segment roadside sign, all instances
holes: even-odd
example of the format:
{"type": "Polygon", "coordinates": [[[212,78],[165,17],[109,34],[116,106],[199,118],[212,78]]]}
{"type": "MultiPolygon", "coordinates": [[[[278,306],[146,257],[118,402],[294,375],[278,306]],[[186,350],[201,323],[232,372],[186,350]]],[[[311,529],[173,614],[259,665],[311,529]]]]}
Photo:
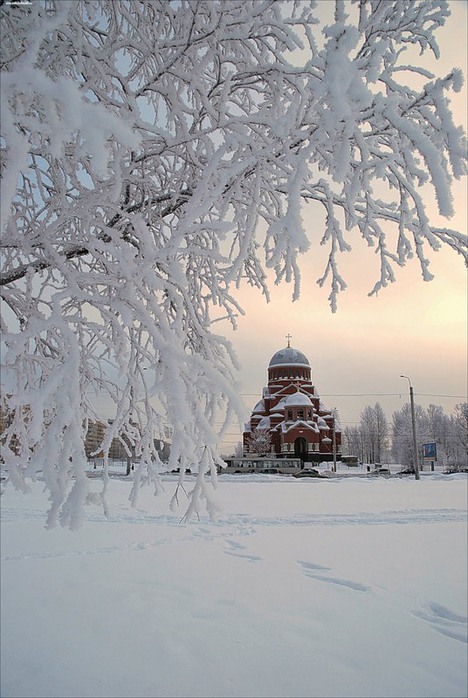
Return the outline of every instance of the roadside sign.
{"type": "Polygon", "coordinates": [[[434,442],[422,444],[423,456],[423,460],[437,460],[437,444],[434,442]]]}

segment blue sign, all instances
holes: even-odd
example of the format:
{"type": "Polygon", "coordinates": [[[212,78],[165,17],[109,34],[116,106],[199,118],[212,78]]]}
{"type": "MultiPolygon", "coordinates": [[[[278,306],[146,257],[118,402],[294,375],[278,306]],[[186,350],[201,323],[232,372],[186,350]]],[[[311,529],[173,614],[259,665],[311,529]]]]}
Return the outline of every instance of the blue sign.
{"type": "Polygon", "coordinates": [[[424,459],[432,460],[436,460],[437,458],[437,443],[434,442],[430,443],[422,444],[423,456],[424,459]]]}

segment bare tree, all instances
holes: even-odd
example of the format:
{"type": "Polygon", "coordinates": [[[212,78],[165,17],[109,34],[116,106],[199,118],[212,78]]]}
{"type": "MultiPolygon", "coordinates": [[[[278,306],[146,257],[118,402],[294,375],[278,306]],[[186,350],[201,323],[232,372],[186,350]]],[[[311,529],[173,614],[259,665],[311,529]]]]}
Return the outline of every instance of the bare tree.
{"type": "Polygon", "coordinates": [[[450,418],[450,432],[451,436],[450,443],[451,448],[448,449],[448,457],[450,462],[458,467],[462,467],[466,469],[468,466],[468,402],[456,404],[454,413],[450,418]]]}
{"type": "Polygon", "coordinates": [[[248,440],[249,453],[253,453],[261,456],[265,456],[271,452],[271,448],[272,442],[271,435],[268,429],[256,428],[252,433],[248,440]]]}
{"type": "Polygon", "coordinates": [[[357,426],[350,427],[346,426],[343,432],[343,447],[346,455],[352,455],[357,457],[362,463],[365,459],[363,437],[361,427],[357,426]]]}
{"type": "Polygon", "coordinates": [[[244,454],[244,447],[242,442],[237,442],[236,446],[232,455],[235,458],[242,458],[244,454]]]}
{"type": "Polygon", "coordinates": [[[383,453],[388,445],[388,439],[389,433],[387,420],[380,403],[376,403],[374,407],[367,406],[361,414],[360,429],[365,451],[365,460],[370,463],[381,463],[383,453]]]}
{"type": "MultiPolygon", "coordinates": [[[[410,404],[406,403],[401,409],[393,413],[392,420],[392,452],[397,462],[414,470],[415,465],[414,460],[411,413],[410,404]]],[[[421,453],[421,444],[428,440],[428,435],[429,431],[427,414],[424,408],[416,403],[415,408],[415,422],[418,459],[421,453]]]]}
{"type": "Polygon", "coordinates": [[[334,17],[324,28],[313,3],[272,0],[181,0],[176,3],[152,0],[40,0],[1,5],[2,127],[2,331],[5,344],[3,378],[12,419],[7,432],[20,443],[19,450],[3,449],[9,479],[20,488],[41,469],[52,498],[47,525],[80,526],[89,492],[83,443],[87,418],[98,420],[94,403],[97,392],[113,406],[112,422],[102,443],[105,458],[113,438],[124,433],[142,467],[135,474],[134,500],[143,475],[158,486],[158,462],[153,440],[172,428],[171,467],[201,464],[193,498],[202,496],[211,512],[212,502],[203,474],[208,468],[215,480],[219,444],[233,411],[242,414],[235,387],[237,362],[230,342],[213,331],[213,322],[227,318],[234,326],[241,312],[235,292],[243,279],[268,296],[266,269],[274,270],[276,281],[293,281],[295,299],[299,293],[298,255],[310,244],[300,215],[303,204],[322,206],[327,214],[322,239],[330,254],[320,284],[329,283],[332,309],[346,284],[339,271],[339,254],[350,249],[349,231],[355,229],[376,249],[380,263],[373,294],[394,280],[393,268],[416,256],[425,279],[430,279],[428,252],[444,245],[466,256],[466,239],[456,231],[431,225],[424,201],[436,198],[442,216],[452,215],[451,182],[465,173],[465,138],[452,119],[447,94],[462,87],[460,70],[438,78],[423,65],[426,52],[439,56],[435,34],[450,12],[444,0],[336,3],[334,17]],[[404,59],[407,46],[421,49],[418,65],[404,59]]]}

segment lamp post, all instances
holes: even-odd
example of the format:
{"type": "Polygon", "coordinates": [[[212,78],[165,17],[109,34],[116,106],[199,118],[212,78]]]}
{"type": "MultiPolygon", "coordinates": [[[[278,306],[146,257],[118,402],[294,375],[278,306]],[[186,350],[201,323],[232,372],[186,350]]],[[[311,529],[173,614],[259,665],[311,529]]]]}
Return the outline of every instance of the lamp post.
{"type": "Polygon", "coordinates": [[[415,475],[415,479],[418,480],[420,479],[419,472],[419,465],[417,449],[416,436],[415,416],[414,407],[414,400],[413,389],[410,378],[407,376],[401,374],[400,378],[405,378],[409,381],[410,402],[411,412],[412,428],[413,450],[413,455],[415,475]]]}
{"type": "Polygon", "coordinates": [[[335,473],[337,468],[336,447],[336,421],[335,423],[336,417],[336,408],[334,408],[333,411],[333,433],[332,431],[333,437],[333,470],[335,473]]]}

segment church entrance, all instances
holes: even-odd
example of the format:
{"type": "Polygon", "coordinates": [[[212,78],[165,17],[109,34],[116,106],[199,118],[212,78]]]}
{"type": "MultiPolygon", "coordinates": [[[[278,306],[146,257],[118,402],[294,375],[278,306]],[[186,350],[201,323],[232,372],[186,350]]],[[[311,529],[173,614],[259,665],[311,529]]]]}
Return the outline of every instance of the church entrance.
{"type": "Polygon", "coordinates": [[[307,440],[302,437],[298,437],[294,443],[294,449],[295,457],[299,458],[303,461],[308,454],[308,447],[307,440]]]}

